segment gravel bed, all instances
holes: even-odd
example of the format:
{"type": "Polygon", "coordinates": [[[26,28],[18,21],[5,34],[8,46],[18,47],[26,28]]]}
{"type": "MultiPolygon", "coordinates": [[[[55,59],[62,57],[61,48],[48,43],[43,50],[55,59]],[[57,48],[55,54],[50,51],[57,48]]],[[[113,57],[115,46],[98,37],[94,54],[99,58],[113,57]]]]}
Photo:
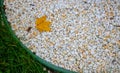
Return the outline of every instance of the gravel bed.
{"type": "Polygon", "coordinates": [[[8,19],[8,20],[11,24],[12,28],[15,32],[15,33],[20,39],[30,50],[34,52],[40,57],[48,61],[57,66],[63,67],[63,68],[78,72],[90,73],[91,72],[100,72],[100,71],[116,73],[120,73],[120,0],[3,0],[6,2],[4,2],[6,10],[5,9],[8,19]],[[44,32],[40,33],[35,27],[35,19],[42,16],[47,15],[47,20],[49,20],[52,22],[51,27],[52,31],[50,32],[44,32]]]}

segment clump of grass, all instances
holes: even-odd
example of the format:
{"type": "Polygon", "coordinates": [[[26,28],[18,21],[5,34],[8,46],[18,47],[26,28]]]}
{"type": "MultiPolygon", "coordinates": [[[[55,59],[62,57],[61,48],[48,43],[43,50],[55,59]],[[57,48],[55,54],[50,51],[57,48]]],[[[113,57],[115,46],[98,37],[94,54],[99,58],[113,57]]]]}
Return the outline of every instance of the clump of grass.
{"type": "Polygon", "coordinates": [[[15,38],[12,37],[16,35],[13,35],[11,34],[10,25],[4,25],[8,22],[6,20],[5,22],[2,12],[3,10],[1,5],[0,7],[0,73],[4,73],[2,72],[7,73],[45,73],[49,72],[47,70],[45,71],[43,70],[44,66],[37,61],[33,59],[33,58],[28,52],[27,53],[25,49],[21,49],[23,48],[15,38]]]}

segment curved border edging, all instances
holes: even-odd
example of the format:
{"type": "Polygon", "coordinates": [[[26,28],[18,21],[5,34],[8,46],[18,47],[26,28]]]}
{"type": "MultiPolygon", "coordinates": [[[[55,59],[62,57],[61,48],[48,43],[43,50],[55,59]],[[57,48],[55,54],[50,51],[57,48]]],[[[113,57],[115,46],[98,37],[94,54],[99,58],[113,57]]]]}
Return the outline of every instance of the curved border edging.
{"type": "Polygon", "coordinates": [[[24,47],[21,49],[25,49],[33,58],[35,60],[49,68],[58,72],[63,73],[76,73],[76,72],[65,69],[61,67],[58,67],[58,66],[51,64],[53,63],[48,62],[45,60],[39,57],[38,56],[33,54],[27,47],[22,44],[22,43],[17,37],[12,30],[7,20],[7,17],[5,16],[5,12],[3,8],[4,6],[3,7],[4,0],[0,0],[0,8],[3,20],[3,22],[4,22],[6,27],[8,28],[14,39],[17,43],[18,44],[22,47],[24,47]]]}

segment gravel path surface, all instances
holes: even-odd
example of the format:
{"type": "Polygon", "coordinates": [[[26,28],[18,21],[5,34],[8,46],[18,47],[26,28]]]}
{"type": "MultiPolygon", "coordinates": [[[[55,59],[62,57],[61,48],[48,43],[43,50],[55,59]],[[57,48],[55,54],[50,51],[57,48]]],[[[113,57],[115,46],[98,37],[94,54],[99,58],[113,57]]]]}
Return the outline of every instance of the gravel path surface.
{"type": "Polygon", "coordinates": [[[6,12],[8,19],[8,21],[10,21],[12,28],[20,39],[30,50],[34,52],[40,57],[58,66],[74,71],[79,72],[83,71],[85,73],[105,71],[104,72],[120,73],[120,0],[5,0],[4,5],[5,3],[6,12]],[[35,27],[35,19],[42,16],[47,15],[47,20],[49,20],[52,22],[51,27],[52,31],[50,32],[44,32],[40,33],[35,27]]]}

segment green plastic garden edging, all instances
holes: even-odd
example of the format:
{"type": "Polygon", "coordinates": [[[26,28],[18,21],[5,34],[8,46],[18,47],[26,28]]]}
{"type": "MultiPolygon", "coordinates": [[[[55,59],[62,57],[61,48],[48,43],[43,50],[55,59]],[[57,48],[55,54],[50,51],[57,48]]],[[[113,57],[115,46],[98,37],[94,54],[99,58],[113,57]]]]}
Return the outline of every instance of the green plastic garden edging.
{"type": "Polygon", "coordinates": [[[54,65],[49,62],[48,62],[45,60],[44,60],[41,58],[33,54],[27,47],[22,44],[22,42],[20,42],[20,41],[14,33],[14,30],[13,32],[10,26],[8,20],[7,22],[7,17],[5,16],[4,5],[3,4],[4,0],[0,0],[0,12],[2,16],[3,20],[1,20],[0,21],[4,21],[3,22],[5,25],[9,30],[12,35],[12,37],[17,43],[18,44],[24,49],[36,60],[40,63],[51,69],[61,73],[76,73],[76,72],[65,69],[54,65]]]}

